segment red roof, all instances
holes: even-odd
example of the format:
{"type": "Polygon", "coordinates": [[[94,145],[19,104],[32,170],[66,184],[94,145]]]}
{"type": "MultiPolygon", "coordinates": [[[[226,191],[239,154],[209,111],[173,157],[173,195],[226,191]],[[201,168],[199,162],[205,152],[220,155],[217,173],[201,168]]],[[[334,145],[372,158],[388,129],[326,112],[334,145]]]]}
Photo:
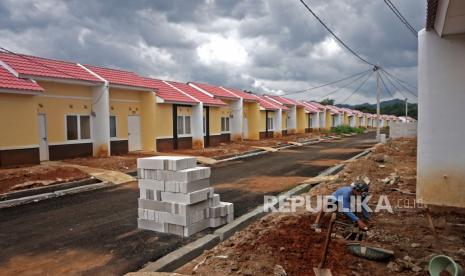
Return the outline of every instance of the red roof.
{"type": "Polygon", "coordinates": [[[230,88],[221,87],[221,88],[233,93],[234,94],[240,97],[244,100],[249,101],[253,101],[257,102],[259,100],[251,93],[245,92],[238,89],[230,88]]]}
{"type": "Polygon", "coordinates": [[[322,111],[326,109],[326,106],[323,105],[319,103],[315,102],[306,102],[309,104],[320,109],[320,111],[322,111]]]}
{"type": "Polygon", "coordinates": [[[271,103],[279,108],[283,110],[288,110],[290,109],[277,100],[272,98],[272,97],[265,95],[263,96],[265,100],[271,103]]]}
{"type": "Polygon", "coordinates": [[[89,65],[85,65],[86,68],[92,71],[101,77],[106,80],[111,84],[127,86],[139,88],[150,89],[155,89],[156,87],[152,84],[148,82],[143,78],[139,76],[132,72],[120,70],[105,68],[89,65]]]}
{"type": "Polygon", "coordinates": [[[224,102],[218,99],[213,98],[202,92],[194,88],[187,84],[183,83],[169,81],[168,83],[177,88],[181,90],[185,93],[191,96],[200,101],[205,105],[223,106],[226,105],[224,102]]]}
{"type": "Polygon", "coordinates": [[[167,84],[161,80],[146,78],[144,78],[145,82],[149,85],[155,87],[157,90],[156,95],[160,98],[167,102],[174,103],[176,103],[197,104],[198,102],[188,96],[184,94],[167,84]]]}
{"type": "Polygon", "coordinates": [[[4,52],[0,52],[0,60],[4,62],[21,75],[25,76],[42,77],[60,79],[96,82],[101,83],[102,81],[75,63],[48,59],[19,54],[12,54],[4,52]]]}
{"type": "Polygon", "coordinates": [[[222,98],[235,99],[239,99],[239,97],[228,91],[220,87],[215,86],[207,84],[199,83],[191,83],[194,85],[211,94],[215,97],[222,98]]]}
{"type": "Polygon", "coordinates": [[[310,113],[316,113],[320,112],[319,108],[316,107],[306,102],[302,102],[301,105],[303,105],[305,110],[310,113]]]}
{"type": "Polygon", "coordinates": [[[329,109],[331,114],[338,114],[342,112],[340,109],[334,106],[330,105],[326,105],[326,108],[329,109]]]}
{"type": "Polygon", "coordinates": [[[294,100],[279,96],[266,95],[268,96],[265,96],[273,99],[279,102],[283,105],[292,105],[301,106],[302,104],[294,100]]]}
{"type": "Polygon", "coordinates": [[[7,70],[0,66],[0,89],[14,90],[18,90],[18,92],[42,92],[44,89],[34,82],[30,80],[18,78],[16,77],[7,70]]]}

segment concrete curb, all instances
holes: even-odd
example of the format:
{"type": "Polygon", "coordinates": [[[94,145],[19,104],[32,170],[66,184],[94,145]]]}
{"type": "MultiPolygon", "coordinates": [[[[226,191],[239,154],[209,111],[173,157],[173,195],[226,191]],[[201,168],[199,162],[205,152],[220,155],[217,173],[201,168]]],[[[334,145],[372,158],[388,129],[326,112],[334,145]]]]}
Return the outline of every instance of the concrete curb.
{"type": "Polygon", "coordinates": [[[59,190],[52,192],[29,196],[13,199],[2,201],[0,203],[0,209],[8,208],[20,205],[22,205],[34,202],[38,202],[43,200],[62,196],[67,195],[74,194],[87,191],[90,191],[106,187],[113,186],[113,184],[111,184],[100,182],[100,183],[85,185],[86,186],[75,187],[67,189],[59,190]]]}
{"type": "Polygon", "coordinates": [[[184,264],[190,261],[203,253],[204,251],[212,248],[220,242],[220,236],[216,235],[209,234],[172,252],[159,259],[155,262],[149,263],[145,266],[138,272],[170,272],[175,270],[184,264]]]}
{"type": "MultiPolygon", "coordinates": [[[[143,269],[139,270],[141,272],[172,272],[202,254],[204,250],[208,250],[216,245],[232,236],[235,233],[243,229],[259,218],[264,216],[269,213],[264,212],[264,206],[260,205],[253,210],[245,214],[226,225],[217,229],[213,233],[208,235],[182,247],[157,260],[146,264],[143,269]]],[[[287,199],[293,196],[301,194],[308,191],[318,183],[313,184],[301,184],[287,191],[283,192],[278,195],[287,199]]],[[[341,171],[346,164],[342,163],[329,168],[320,173],[318,176],[325,176],[334,175],[341,171]]],[[[355,160],[370,153],[372,149],[368,149],[347,160],[355,160]]]]}

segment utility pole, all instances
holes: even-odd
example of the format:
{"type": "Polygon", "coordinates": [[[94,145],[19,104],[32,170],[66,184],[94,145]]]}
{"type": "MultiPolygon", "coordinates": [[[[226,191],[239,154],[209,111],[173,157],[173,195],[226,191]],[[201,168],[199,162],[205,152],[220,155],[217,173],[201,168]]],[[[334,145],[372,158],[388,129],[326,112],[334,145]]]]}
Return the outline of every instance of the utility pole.
{"type": "Polygon", "coordinates": [[[405,113],[406,119],[407,121],[408,113],[408,98],[405,98],[405,113]]]}
{"type": "Polygon", "coordinates": [[[377,121],[376,125],[377,127],[376,134],[376,138],[379,142],[380,138],[381,140],[380,135],[380,93],[380,81],[379,64],[372,69],[375,71],[376,71],[376,80],[377,88],[376,86],[377,94],[377,117],[376,115],[377,121]]]}

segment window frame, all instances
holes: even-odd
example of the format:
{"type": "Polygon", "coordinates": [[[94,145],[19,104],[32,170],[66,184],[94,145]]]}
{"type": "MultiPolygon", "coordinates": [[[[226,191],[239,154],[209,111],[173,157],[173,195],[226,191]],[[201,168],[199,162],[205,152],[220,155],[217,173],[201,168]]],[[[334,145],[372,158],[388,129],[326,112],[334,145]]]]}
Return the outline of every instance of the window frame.
{"type": "Polygon", "coordinates": [[[110,134],[110,139],[118,139],[118,116],[114,115],[110,115],[109,117],[110,123],[110,131],[109,136],[110,134]],[[115,119],[115,136],[112,136],[111,127],[111,118],[114,117],[115,119]]]}
{"type": "Polygon", "coordinates": [[[221,117],[220,132],[226,134],[227,134],[231,133],[230,122],[230,117],[226,116],[222,116],[224,117],[221,117]]]}
{"type": "Polygon", "coordinates": [[[64,114],[64,122],[65,142],[68,143],[75,143],[92,142],[93,140],[93,122],[91,114],[64,114]],[[68,129],[67,118],[70,117],[76,117],[77,121],[77,139],[73,139],[73,140],[68,139],[68,129]],[[81,138],[81,117],[89,117],[89,132],[90,138],[82,139],[81,138]]]}
{"type": "Polygon", "coordinates": [[[180,121],[180,118],[182,118],[182,125],[181,123],[182,129],[182,133],[180,133],[178,127],[177,130],[177,136],[180,137],[192,137],[192,116],[190,115],[177,115],[177,128],[180,121]],[[189,119],[189,133],[186,133],[187,127],[186,118],[188,117],[189,119]]]}
{"type": "Polygon", "coordinates": [[[274,117],[268,117],[267,120],[266,124],[268,124],[268,121],[272,122],[270,123],[272,124],[270,124],[267,126],[266,126],[269,132],[270,131],[274,131],[274,117]]]}

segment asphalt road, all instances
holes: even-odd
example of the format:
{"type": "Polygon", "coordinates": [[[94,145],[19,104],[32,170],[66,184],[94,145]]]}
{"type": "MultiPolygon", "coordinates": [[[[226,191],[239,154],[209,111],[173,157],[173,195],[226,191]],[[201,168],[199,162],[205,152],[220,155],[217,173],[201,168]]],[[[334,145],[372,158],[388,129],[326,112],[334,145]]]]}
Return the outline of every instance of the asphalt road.
{"type": "MultiPolygon", "coordinates": [[[[124,185],[57,198],[36,203],[0,210],[0,275],[54,275],[58,274],[87,275],[119,275],[139,269],[146,263],[157,259],[169,252],[203,235],[208,231],[195,235],[187,240],[173,235],[138,230],[136,220],[138,191],[136,182],[124,185]]],[[[223,201],[233,202],[235,206],[235,215],[239,216],[263,203],[263,194],[275,194],[291,188],[304,179],[315,175],[339,161],[348,159],[374,144],[374,134],[370,133],[335,141],[327,142],[270,153],[238,161],[221,163],[213,168],[211,182],[223,201]]]]}

